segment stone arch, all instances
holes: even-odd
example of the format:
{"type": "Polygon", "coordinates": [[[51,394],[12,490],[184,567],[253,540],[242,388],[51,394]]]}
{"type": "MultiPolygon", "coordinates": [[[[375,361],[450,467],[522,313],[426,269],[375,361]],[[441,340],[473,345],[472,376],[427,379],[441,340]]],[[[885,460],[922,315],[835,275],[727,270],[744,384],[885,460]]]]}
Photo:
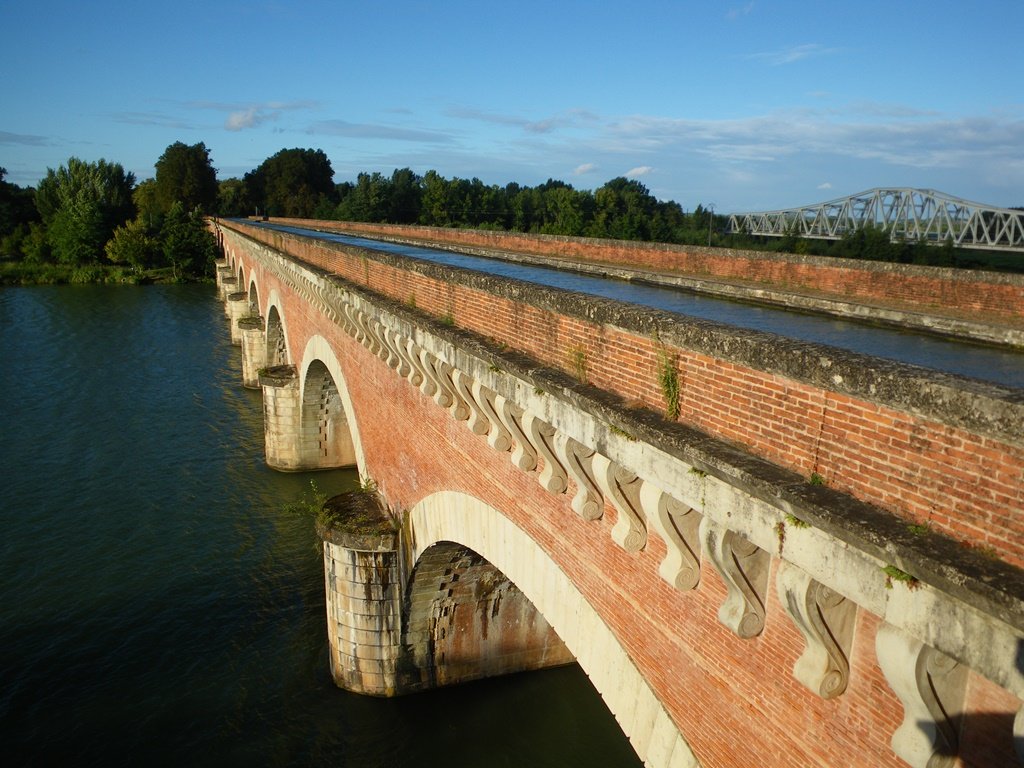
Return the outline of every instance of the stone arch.
{"type": "Polygon", "coordinates": [[[575,659],[550,625],[513,582],[478,553],[461,544],[444,540],[431,545],[419,556],[409,578],[405,593],[404,645],[410,654],[409,668],[419,673],[402,682],[411,690],[457,684],[483,678],[571,663],[575,659]]]}
{"type": "Polygon", "coordinates": [[[316,335],[308,340],[303,355],[300,373],[301,430],[302,450],[310,453],[311,462],[324,468],[356,466],[362,475],[365,462],[353,405],[341,367],[333,350],[323,337],[316,335]]]}
{"type": "Polygon", "coordinates": [[[698,762],[681,733],[612,632],[566,574],[532,538],[499,511],[480,499],[456,491],[443,491],[424,498],[409,513],[411,561],[416,562],[432,547],[442,542],[461,544],[478,554],[509,578],[546,619],[584,670],[621,727],[639,756],[649,766],[699,766],[698,762]]]}
{"type": "Polygon", "coordinates": [[[249,316],[255,317],[261,315],[258,284],[255,272],[254,270],[250,276],[250,281],[248,291],[248,308],[249,316]]]}
{"type": "Polygon", "coordinates": [[[275,301],[276,297],[273,293],[268,302],[268,306],[266,322],[266,366],[271,367],[288,364],[290,356],[287,344],[287,336],[284,318],[279,308],[279,301],[275,301]]]}

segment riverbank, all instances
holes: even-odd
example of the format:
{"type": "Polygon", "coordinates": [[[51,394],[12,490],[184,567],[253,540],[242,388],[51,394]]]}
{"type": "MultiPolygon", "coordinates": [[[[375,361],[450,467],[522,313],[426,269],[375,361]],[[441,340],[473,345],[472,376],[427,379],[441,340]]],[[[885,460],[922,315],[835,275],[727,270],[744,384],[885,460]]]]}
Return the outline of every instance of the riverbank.
{"type": "Polygon", "coordinates": [[[185,276],[175,275],[171,267],[137,271],[127,267],[112,265],[98,265],[76,266],[53,263],[34,263],[15,261],[0,261],[0,285],[17,286],[74,284],[118,284],[131,285],[211,282],[210,276],[185,276]]]}

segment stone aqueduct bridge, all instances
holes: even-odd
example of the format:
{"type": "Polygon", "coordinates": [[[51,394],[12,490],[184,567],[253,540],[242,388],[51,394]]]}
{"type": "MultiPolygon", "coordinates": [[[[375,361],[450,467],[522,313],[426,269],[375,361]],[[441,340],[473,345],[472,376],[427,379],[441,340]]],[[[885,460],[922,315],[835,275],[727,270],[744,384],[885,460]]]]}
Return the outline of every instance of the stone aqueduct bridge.
{"type": "MultiPolygon", "coordinates": [[[[332,671],[339,686],[384,696],[576,658],[647,765],[938,766],[1008,766],[1022,760],[1024,677],[1024,434],[1023,393],[819,347],[240,223],[212,222],[224,250],[218,277],[236,343],[242,344],[243,384],[263,389],[268,464],[286,470],[355,465],[378,491],[340,501],[343,520],[323,531],[332,671]]],[[[942,297],[991,315],[1024,311],[1024,282],[961,276],[939,270],[892,270],[802,258],[620,246],[592,241],[390,228],[390,237],[462,237],[461,246],[528,250],[726,276],[740,262],[748,279],[761,271],[792,286],[849,284],[844,293],[896,291],[905,306],[942,297]]]]}

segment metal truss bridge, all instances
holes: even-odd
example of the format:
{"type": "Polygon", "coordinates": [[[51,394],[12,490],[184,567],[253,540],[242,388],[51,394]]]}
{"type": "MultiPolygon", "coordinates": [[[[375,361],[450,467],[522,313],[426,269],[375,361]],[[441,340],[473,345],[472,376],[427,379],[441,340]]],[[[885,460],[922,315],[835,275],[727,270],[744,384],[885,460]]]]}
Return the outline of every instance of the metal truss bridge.
{"type": "Polygon", "coordinates": [[[792,209],[730,215],[728,232],[777,237],[793,235],[800,237],[837,240],[858,229],[869,226],[888,231],[893,241],[919,241],[939,245],[949,241],[961,248],[985,249],[1024,252],[1024,210],[996,208],[960,199],[930,189],[894,188],[878,188],[827,202],[792,209]]]}

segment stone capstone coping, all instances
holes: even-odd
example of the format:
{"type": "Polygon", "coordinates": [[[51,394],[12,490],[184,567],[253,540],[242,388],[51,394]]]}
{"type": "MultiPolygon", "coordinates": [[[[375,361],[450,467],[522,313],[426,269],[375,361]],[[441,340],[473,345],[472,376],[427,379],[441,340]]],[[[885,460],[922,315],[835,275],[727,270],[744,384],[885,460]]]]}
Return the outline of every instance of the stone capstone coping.
{"type": "Polygon", "coordinates": [[[279,387],[286,386],[293,381],[297,379],[297,371],[295,366],[291,364],[284,364],[262,369],[258,372],[259,380],[259,385],[264,386],[279,387]]]}
{"type": "Polygon", "coordinates": [[[1003,346],[1024,348],[1024,329],[999,324],[979,322],[916,310],[880,306],[843,300],[830,296],[815,296],[759,284],[751,285],[734,283],[712,277],[693,277],[641,267],[629,267],[607,262],[580,261],[572,257],[547,256],[396,236],[386,236],[373,234],[375,239],[392,243],[438,248],[451,252],[516,263],[553,268],[601,278],[609,278],[642,285],[673,288],[684,291],[761,305],[863,321],[898,329],[910,328],[942,337],[950,337],[1003,346]]]}
{"type": "Polygon", "coordinates": [[[397,549],[398,533],[394,523],[377,493],[359,490],[339,494],[326,501],[316,526],[317,534],[325,541],[351,550],[375,552],[380,551],[393,551],[397,549]]]}
{"type": "MultiPolygon", "coordinates": [[[[460,235],[507,241],[515,239],[524,243],[520,253],[531,254],[531,242],[544,242],[589,248],[595,255],[607,250],[642,252],[658,252],[752,260],[826,268],[841,268],[886,275],[890,274],[939,279],[965,283],[989,283],[1020,286],[1024,284],[1024,275],[1014,273],[897,263],[804,254],[640,241],[630,241],[599,238],[470,229],[459,229],[413,225],[386,225],[390,231],[414,230],[437,233],[435,238],[408,235],[404,239],[431,242],[443,247],[464,246],[459,240],[460,235]]],[[[262,221],[323,231],[347,233],[356,236],[382,237],[377,227],[361,228],[360,223],[274,217],[262,221]]],[[[595,259],[596,263],[622,266],[623,259],[595,259]]],[[[492,250],[516,251],[505,245],[492,250]]]]}
{"type": "Polygon", "coordinates": [[[245,330],[255,330],[264,331],[264,322],[262,317],[258,316],[250,316],[239,319],[237,322],[238,328],[245,330]]]}
{"type": "MultiPolygon", "coordinates": [[[[884,359],[811,342],[795,340],[766,332],[740,328],[713,321],[683,317],[665,311],[503,277],[497,277],[453,266],[439,265],[381,251],[317,240],[319,246],[370,259],[432,278],[454,283],[553,312],[582,319],[598,325],[606,324],[675,346],[893,408],[917,414],[948,425],[973,431],[1017,445],[1024,445],[1024,390],[884,359]]],[[[315,268],[317,272],[327,275],[327,271],[315,268]]],[[[300,236],[276,232],[293,238],[300,236]]]]}

